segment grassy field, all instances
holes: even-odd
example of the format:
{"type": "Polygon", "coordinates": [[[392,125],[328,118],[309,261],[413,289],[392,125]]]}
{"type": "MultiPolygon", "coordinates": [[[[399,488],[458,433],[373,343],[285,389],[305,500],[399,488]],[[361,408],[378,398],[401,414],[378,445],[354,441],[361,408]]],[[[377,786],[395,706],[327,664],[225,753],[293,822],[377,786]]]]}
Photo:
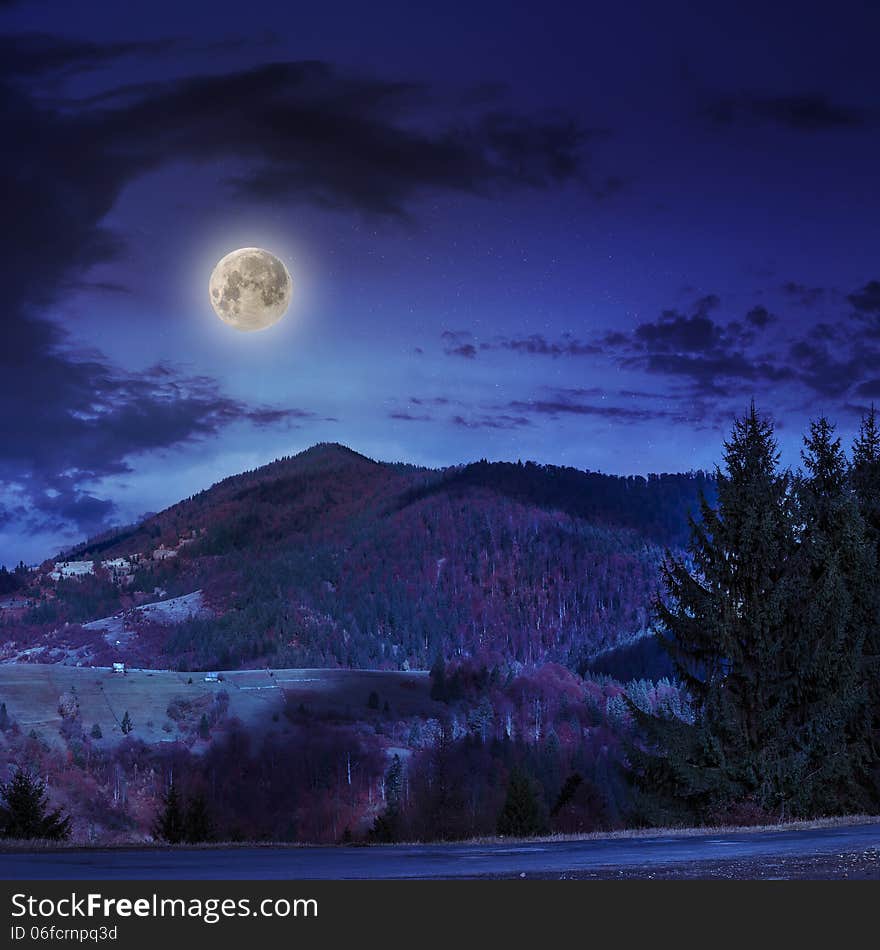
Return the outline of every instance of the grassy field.
{"type": "Polygon", "coordinates": [[[371,691],[378,695],[381,707],[387,701],[395,716],[436,714],[435,704],[430,700],[428,673],[348,670],[255,670],[222,672],[220,682],[207,682],[202,673],[143,670],[131,670],[121,675],[109,669],[41,664],[0,664],[0,702],[6,703],[8,713],[24,731],[34,730],[52,742],[63,720],[58,709],[60,696],[74,692],[79,704],[79,718],[87,731],[97,723],[106,742],[121,739],[121,722],[127,710],[135,727],[132,735],[150,743],[180,739],[182,722],[198,721],[202,712],[210,709],[217,694],[225,691],[229,700],[227,716],[237,718],[254,731],[264,731],[283,721],[284,702],[301,703],[312,713],[367,719],[380,714],[367,706],[371,691]],[[175,708],[187,710],[180,720],[168,715],[175,708]]]}

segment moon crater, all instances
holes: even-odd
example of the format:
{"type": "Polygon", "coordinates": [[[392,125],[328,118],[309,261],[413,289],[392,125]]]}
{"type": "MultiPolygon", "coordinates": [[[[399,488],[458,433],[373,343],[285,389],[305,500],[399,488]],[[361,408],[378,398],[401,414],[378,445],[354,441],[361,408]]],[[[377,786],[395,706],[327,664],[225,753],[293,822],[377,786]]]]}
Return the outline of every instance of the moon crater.
{"type": "Polygon", "coordinates": [[[209,284],[210,301],[217,316],[231,327],[243,332],[250,332],[266,328],[280,320],[289,307],[292,291],[292,280],[283,262],[270,252],[260,248],[248,247],[233,251],[222,258],[213,269],[209,284]]]}

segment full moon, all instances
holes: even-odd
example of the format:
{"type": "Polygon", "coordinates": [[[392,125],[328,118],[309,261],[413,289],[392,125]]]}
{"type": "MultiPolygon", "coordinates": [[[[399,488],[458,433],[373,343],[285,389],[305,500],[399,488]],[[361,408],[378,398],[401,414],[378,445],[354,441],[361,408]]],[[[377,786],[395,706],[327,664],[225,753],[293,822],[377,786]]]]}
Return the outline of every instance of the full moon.
{"type": "Polygon", "coordinates": [[[235,250],[223,257],[214,268],[209,283],[210,302],[218,317],[231,327],[244,333],[264,329],[279,321],[287,310],[291,299],[292,281],[289,273],[283,262],[273,254],[261,248],[248,247],[235,250]]]}

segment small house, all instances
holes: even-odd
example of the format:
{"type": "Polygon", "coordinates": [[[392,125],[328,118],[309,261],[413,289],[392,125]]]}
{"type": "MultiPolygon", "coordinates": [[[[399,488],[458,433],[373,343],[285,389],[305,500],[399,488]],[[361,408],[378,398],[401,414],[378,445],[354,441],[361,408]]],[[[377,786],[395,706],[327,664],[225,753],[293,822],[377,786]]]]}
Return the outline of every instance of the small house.
{"type": "Polygon", "coordinates": [[[210,672],[205,674],[204,679],[205,682],[219,682],[219,674],[216,672],[210,672]]]}
{"type": "Polygon", "coordinates": [[[49,578],[53,580],[57,580],[74,578],[79,579],[94,573],[94,561],[90,560],[82,560],[80,561],[66,561],[54,563],[54,570],[49,573],[49,578]]]}

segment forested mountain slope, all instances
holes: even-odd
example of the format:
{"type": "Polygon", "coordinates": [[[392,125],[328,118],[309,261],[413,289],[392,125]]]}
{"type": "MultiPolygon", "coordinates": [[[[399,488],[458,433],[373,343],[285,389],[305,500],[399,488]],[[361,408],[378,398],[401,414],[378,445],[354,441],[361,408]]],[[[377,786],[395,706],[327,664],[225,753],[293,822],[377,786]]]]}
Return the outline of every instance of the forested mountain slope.
{"type": "Polygon", "coordinates": [[[14,625],[13,637],[50,636],[57,649],[75,634],[77,624],[106,615],[158,589],[168,596],[203,589],[214,615],[162,629],[146,629],[126,647],[141,662],[184,667],[285,666],[425,667],[436,656],[497,656],[529,663],[552,659],[576,667],[584,657],[637,636],[645,628],[663,549],[680,545],[700,492],[713,493],[713,481],[702,473],[625,478],[550,466],[482,462],[441,471],[373,461],[340,445],[326,444],[228,479],[132,527],[83,544],[64,555],[69,559],[132,559],[132,581],[122,589],[99,568],[94,576],[56,581],[51,591],[31,589],[33,609],[14,625]]]}

